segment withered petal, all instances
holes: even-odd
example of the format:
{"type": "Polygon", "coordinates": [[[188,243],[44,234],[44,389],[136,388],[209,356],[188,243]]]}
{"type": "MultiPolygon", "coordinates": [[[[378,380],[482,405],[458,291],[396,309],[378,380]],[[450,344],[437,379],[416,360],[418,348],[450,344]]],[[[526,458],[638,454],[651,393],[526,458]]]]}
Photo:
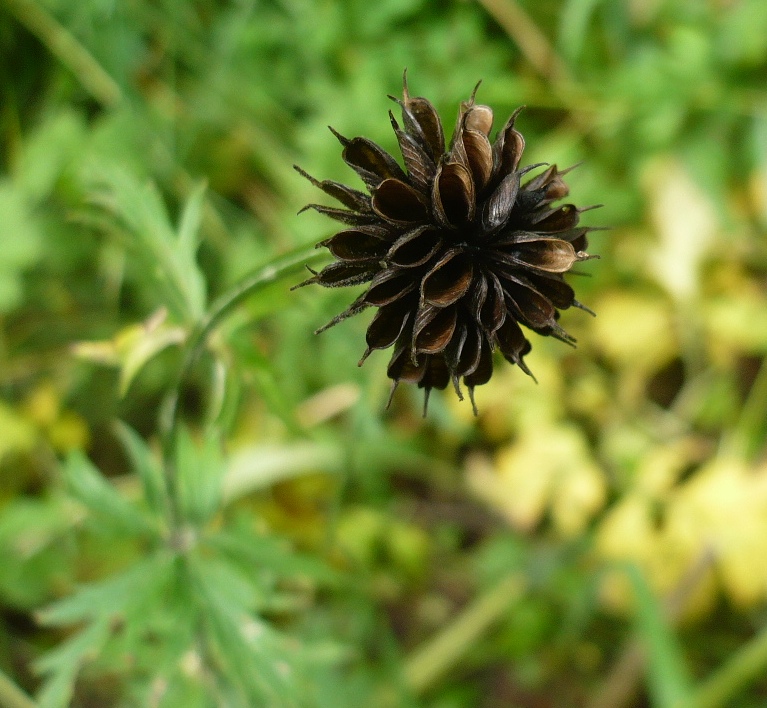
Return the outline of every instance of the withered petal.
{"type": "Polygon", "coordinates": [[[417,139],[411,134],[401,130],[390,110],[390,120],[395,132],[411,184],[427,195],[430,190],[432,181],[436,173],[436,164],[423,146],[423,141],[417,139]]]}
{"type": "Polygon", "coordinates": [[[487,298],[488,290],[488,277],[482,268],[477,268],[473,280],[470,296],[467,303],[469,311],[474,320],[478,322],[480,317],[480,312],[487,298]]]}
{"type": "Polygon", "coordinates": [[[467,328],[467,335],[461,349],[456,369],[456,375],[464,377],[470,375],[476,370],[480,363],[480,360],[484,335],[478,327],[470,325],[467,328]]]}
{"type": "Polygon", "coordinates": [[[524,356],[530,352],[531,348],[530,342],[525,337],[519,325],[514,319],[509,317],[505,321],[501,328],[495,333],[495,337],[501,352],[507,361],[520,367],[523,371],[534,379],[535,378],[530,370],[524,362],[524,356]]]}
{"type": "Polygon", "coordinates": [[[527,277],[533,286],[542,294],[549,299],[556,308],[562,310],[567,309],[572,306],[577,306],[575,299],[575,294],[573,288],[565,282],[561,274],[543,273],[537,273],[529,272],[527,277]]]}
{"type": "Polygon", "coordinates": [[[349,262],[342,261],[330,263],[318,273],[305,283],[317,283],[325,287],[343,287],[357,285],[372,280],[381,269],[377,262],[349,262]]]}
{"type": "Polygon", "coordinates": [[[468,334],[468,327],[463,317],[458,317],[456,326],[451,339],[444,351],[443,355],[450,371],[455,375],[459,367],[459,362],[468,334]]]}
{"type": "Polygon", "coordinates": [[[369,350],[378,349],[385,349],[393,345],[399,338],[411,314],[409,310],[401,307],[399,302],[394,303],[380,308],[369,325],[366,334],[366,340],[369,350]]]}
{"type": "Polygon", "coordinates": [[[536,290],[528,280],[526,284],[518,282],[524,279],[516,275],[517,283],[507,283],[505,289],[507,306],[515,313],[517,319],[532,329],[537,330],[555,325],[556,310],[550,300],[536,290]]]}
{"type": "Polygon", "coordinates": [[[450,341],[456,328],[457,318],[457,311],[455,307],[448,307],[429,311],[426,317],[422,317],[422,312],[428,308],[423,308],[417,313],[413,333],[413,350],[416,355],[422,353],[435,354],[443,351],[450,341]]]}
{"type": "Polygon", "coordinates": [[[476,104],[468,108],[465,115],[464,122],[465,127],[469,130],[478,131],[488,137],[492,128],[494,115],[492,109],[488,106],[480,104],[476,104]]]}
{"type": "Polygon", "coordinates": [[[519,325],[513,318],[509,317],[495,333],[495,339],[501,352],[506,359],[516,364],[527,343],[528,343],[519,325]]]}
{"type": "Polygon", "coordinates": [[[432,197],[434,214],[439,224],[447,228],[458,227],[473,219],[475,210],[475,193],[473,179],[468,169],[459,163],[451,162],[440,164],[437,169],[437,174],[434,181],[432,197]]]}
{"type": "Polygon", "coordinates": [[[374,142],[366,138],[360,137],[349,139],[344,138],[331,128],[334,133],[344,145],[344,149],[342,153],[342,159],[355,170],[369,188],[373,189],[386,179],[407,179],[402,169],[393,157],[374,142]]]}
{"type": "Polygon", "coordinates": [[[373,259],[380,260],[386,253],[389,247],[387,242],[362,230],[350,229],[338,233],[323,243],[336,258],[347,261],[357,261],[373,259]]]}
{"type": "Polygon", "coordinates": [[[457,249],[451,249],[435,264],[424,278],[421,285],[421,296],[424,301],[438,307],[445,307],[459,300],[468,290],[471,284],[474,270],[472,262],[464,253],[457,249]]]}
{"type": "Polygon", "coordinates": [[[364,292],[345,310],[337,315],[324,325],[313,332],[318,334],[355,315],[358,314],[368,307],[368,304],[363,300],[364,296],[364,292]]]}
{"type": "Polygon", "coordinates": [[[578,258],[572,245],[566,241],[552,238],[518,244],[512,254],[519,262],[540,270],[555,273],[562,273],[569,270],[578,258]]]}
{"type": "Polygon", "coordinates": [[[558,169],[556,164],[552,164],[543,172],[527,181],[523,186],[523,190],[530,192],[536,191],[548,184],[558,175],[558,169]]]}
{"type": "Polygon", "coordinates": [[[487,296],[479,312],[478,321],[487,333],[492,334],[501,327],[506,318],[506,308],[503,288],[497,276],[491,272],[488,279],[488,285],[487,296]]]}
{"type": "Polygon", "coordinates": [[[493,234],[505,225],[513,210],[519,190],[519,176],[517,172],[513,172],[505,177],[498,185],[485,204],[482,210],[482,225],[485,232],[489,234],[493,234]]]}
{"type": "Polygon", "coordinates": [[[524,137],[514,127],[516,119],[524,107],[520,107],[511,115],[503,129],[499,132],[493,145],[493,151],[495,170],[496,174],[503,176],[517,170],[525,145],[524,137]]]}
{"type": "Polygon", "coordinates": [[[325,206],[318,204],[308,204],[301,209],[298,213],[302,213],[307,210],[311,209],[340,222],[354,226],[369,225],[378,221],[378,217],[373,213],[359,213],[343,209],[325,206]]]}
{"type": "Polygon", "coordinates": [[[442,244],[438,231],[429,226],[421,226],[400,236],[391,247],[387,255],[388,262],[403,268],[411,268],[425,264],[430,258],[436,254],[442,244]]]}
{"type": "Polygon", "coordinates": [[[483,338],[480,345],[480,355],[476,367],[473,372],[464,377],[464,382],[468,388],[471,397],[474,387],[486,384],[491,378],[493,369],[492,350],[489,343],[483,338]]]}
{"type": "Polygon", "coordinates": [[[527,224],[533,227],[535,231],[549,233],[554,233],[566,231],[574,228],[578,224],[579,218],[579,211],[573,204],[566,204],[554,209],[546,209],[539,212],[532,212],[526,220],[527,224]]]}
{"type": "Polygon", "coordinates": [[[423,355],[413,362],[407,345],[400,343],[394,351],[387,368],[387,376],[396,382],[403,381],[416,384],[420,382],[425,373],[428,361],[428,357],[423,355]]]}
{"type": "Polygon", "coordinates": [[[371,212],[371,203],[369,195],[345,185],[331,180],[327,180],[319,181],[313,177],[297,165],[293,165],[294,169],[309,181],[315,186],[353,211],[362,212],[371,212]]]}
{"type": "Polygon", "coordinates": [[[407,270],[395,268],[386,268],[375,275],[364,297],[366,303],[380,307],[398,300],[416,289],[417,284],[407,270]]]}
{"type": "Polygon", "coordinates": [[[427,389],[426,394],[427,394],[424,405],[424,416],[428,403],[428,395],[429,389],[435,388],[441,390],[445,389],[449,382],[450,378],[450,374],[443,357],[439,356],[429,356],[427,359],[427,366],[423,376],[417,387],[427,389]]]}
{"type": "Polygon", "coordinates": [[[475,191],[478,193],[482,191],[491,179],[493,171],[493,163],[492,148],[486,135],[480,131],[467,129],[463,133],[463,141],[468,163],[475,185],[475,191]]]}
{"type": "Polygon", "coordinates": [[[445,152],[445,143],[444,134],[440,117],[431,102],[422,97],[414,97],[410,96],[405,72],[403,76],[403,100],[395,99],[402,106],[402,115],[406,129],[418,139],[423,140],[423,145],[436,163],[445,152]]]}
{"type": "Polygon", "coordinates": [[[408,184],[398,179],[386,179],[373,191],[372,206],[376,214],[385,219],[397,223],[417,223],[426,220],[428,216],[428,208],[425,202],[425,198],[415,189],[408,184]]]}

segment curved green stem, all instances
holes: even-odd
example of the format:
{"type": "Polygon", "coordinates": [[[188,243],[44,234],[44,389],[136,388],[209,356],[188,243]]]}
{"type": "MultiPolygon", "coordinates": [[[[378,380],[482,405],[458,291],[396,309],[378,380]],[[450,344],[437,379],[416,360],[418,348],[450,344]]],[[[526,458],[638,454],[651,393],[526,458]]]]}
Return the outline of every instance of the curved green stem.
{"type": "Polygon", "coordinates": [[[102,67],[88,50],[64,27],[42,7],[32,0],[2,0],[9,11],[48,48],[50,52],[72,71],[83,86],[93,97],[103,105],[109,107],[116,105],[122,98],[122,92],[119,85],[102,67]]]}
{"type": "Polygon", "coordinates": [[[751,682],[764,675],[765,668],[767,668],[767,627],[753,639],[741,648],[722,666],[718,669],[695,689],[690,700],[680,708],[720,708],[731,704],[731,699],[751,682]]]}
{"type": "Polygon", "coordinates": [[[762,441],[761,437],[764,430],[764,422],[767,417],[767,357],[762,362],[758,373],[752,385],[748,395],[742,407],[740,416],[734,428],[722,442],[722,454],[731,455],[735,457],[746,459],[752,459],[762,441]]]}
{"type": "Polygon", "coordinates": [[[190,335],[185,346],[183,357],[173,386],[163,407],[161,418],[161,426],[164,440],[163,449],[166,473],[165,477],[167,494],[170,507],[171,525],[173,529],[178,529],[180,522],[180,515],[178,507],[177,476],[174,460],[175,454],[176,435],[178,426],[178,405],[181,388],[211,334],[222,321],[239,305],[248,298],[280,279],[302,269],[306,264],[324,257],[324,253],[312,247],[302,247],[283,255],[259,267],[246,276],[237,284],[212,303],[206,315],[190,335]]]}
{"type": "Polygon", "coordinates": [[[36,708],[37,704],[4,673],[0,670],[0,706],[3,708],[36,708]]]}
{"type": "Polygon", "coordinates": [[[515,572],[506,576],[474,601],[466,608],[445,628],[418,648],[407,658],[404,669],[406,682],[412,691],[417,694],[421,693],[460,659],[489,627],[502,616],[515,603],[519,600],[525,589],[526,583],[522,575],[515,572]]]}

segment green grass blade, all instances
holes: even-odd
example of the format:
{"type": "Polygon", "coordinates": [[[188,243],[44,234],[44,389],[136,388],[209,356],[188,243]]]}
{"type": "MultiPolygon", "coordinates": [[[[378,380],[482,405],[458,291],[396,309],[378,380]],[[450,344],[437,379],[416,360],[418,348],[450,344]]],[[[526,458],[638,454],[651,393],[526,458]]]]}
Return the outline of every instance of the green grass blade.
{"type": "Polygon", "coordinates": [[[673,708],[688,699],[691,693],[691,683],[687,670],[681,648],[670,626],[663,616],[662,606],[648,585],[640,570],[634,565],[627,565],[626,571],[634,592],[636,603],[636,622],[637,632],[643,642],[647,656],[647,683],[655,707],[660,708],[673,708]]]}

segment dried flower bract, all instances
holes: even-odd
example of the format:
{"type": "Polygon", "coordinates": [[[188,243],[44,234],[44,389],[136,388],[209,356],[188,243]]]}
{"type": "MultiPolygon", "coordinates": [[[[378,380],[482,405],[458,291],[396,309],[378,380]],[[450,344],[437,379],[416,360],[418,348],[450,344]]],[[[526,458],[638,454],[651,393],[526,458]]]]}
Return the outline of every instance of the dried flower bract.
{"type": "Polygon", "coordinates": [[[337,259],[300,285],[339,287],[369,283],[366,291],[319,332],[371,306],[378,309],[367,330],[367,347],[359,364],[374,350],[394,347],[387,374],[393,380],[392,393],[401,380],[425,388],[424,412],[431,388],[444,389],[451,380],[460,399],[462,378],[474,406],[473,388],[488,382],[493,371],[493,353],[496,347],[507,360],[532,376],[523,358],[532,348],[521,327],[573,344],[575,340],[558,325],[559,311],[574,306],[584,309],[562,276],[577,262],[590,258],[586,251],[588,227],[578,227],[580,209],[571,204],[552,206],[570,191],[562,178],[568,172],[551,165],[523,183],[523,175],[545,164],[519,168],[525,140],[514,124],[521,109],[516,110],[490,143],[493,110],[475,102],[476,87],[468,102],[462,102],[452,140],[447,150],[441,120],[428,99],[410,96],[405,76],[402,100],[393,98],[401,107],[402,125],[389,113],[404,161],[404,168],[378,145],[363,137],[347,138],[332,130],[343,146],[343,159],[364,181],[368,194],[333,181],[318,181],[296,166],[299,172],[344,208],[311,204],[306,206],[346,224],[346,228],[322,243],[337,259]]]}

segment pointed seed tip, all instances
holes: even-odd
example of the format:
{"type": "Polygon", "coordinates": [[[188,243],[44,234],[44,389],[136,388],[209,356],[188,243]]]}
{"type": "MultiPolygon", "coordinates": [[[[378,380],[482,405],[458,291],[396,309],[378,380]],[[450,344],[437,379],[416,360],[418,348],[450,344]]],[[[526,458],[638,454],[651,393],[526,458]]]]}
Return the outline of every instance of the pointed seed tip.
{"type": "Polygon", "coordinates": [[[385,409],[389,411],[393,398],[394,394],[398,386],[399,381],[395,379],[392,382],[388,399],[385,409]]]}
{"type": "Polygon", "coordinates": [[[474,396],[474,386],[467,386],[470,400],[472,407],[474,416],[477,417],[478,415],[478,408],[477,408],[474,396]]]}
{"type": "Polygon", "coordinates": [[[369,356],[373,350],[369,347],[368,346],[362,356],[358,362],[358,367],[361,367],[369,356]]]}

